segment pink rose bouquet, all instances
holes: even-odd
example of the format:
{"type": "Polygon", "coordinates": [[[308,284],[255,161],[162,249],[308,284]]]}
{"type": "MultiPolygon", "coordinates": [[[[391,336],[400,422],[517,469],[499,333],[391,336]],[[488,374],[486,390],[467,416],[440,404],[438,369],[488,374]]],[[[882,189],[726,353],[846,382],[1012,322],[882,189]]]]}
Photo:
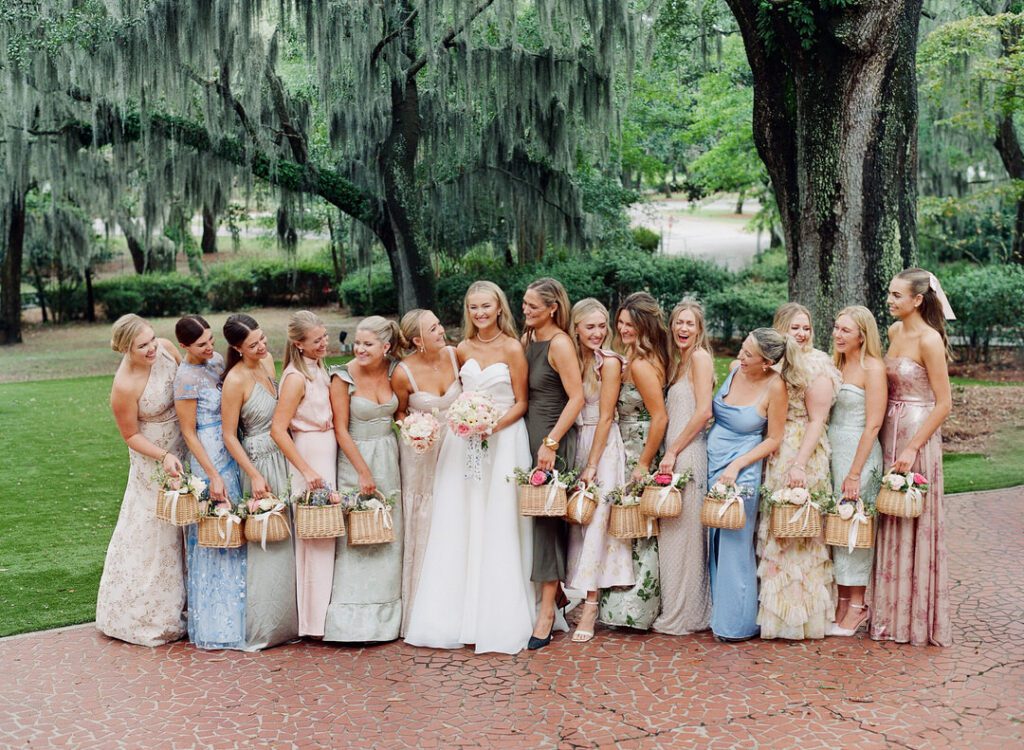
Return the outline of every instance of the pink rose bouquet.
{"type": "Polygon", "coordinates": [[[482,448],[487,449],[487,437],[492,433],[502,414],[490,396],[482,393],[471,391],[465,391],[450,406],[447,413],[447,423],[454,434],[462,438],[480,438],[482,448]]]}

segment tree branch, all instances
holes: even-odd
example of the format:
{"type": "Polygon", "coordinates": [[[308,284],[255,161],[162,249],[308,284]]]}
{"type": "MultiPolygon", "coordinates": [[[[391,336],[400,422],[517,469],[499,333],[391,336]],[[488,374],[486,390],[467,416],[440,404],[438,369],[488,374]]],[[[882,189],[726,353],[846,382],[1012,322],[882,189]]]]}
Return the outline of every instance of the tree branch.
{"type": "MultiPolygon", "coordinates": [[[[449,48],[453,45],[454,39],[468,27],[481,13],[493,4],[495,0],[482,0],[478,4],[462,22],[449,28],[440,41],[438,50],[449,48]]],[[[413,79],[428,61],[427,53],[423,53],[406,72],[406,79],[413,79]]]]}
{"type": "Polygon", "coordinates": [[[189,79],[206,88],[213,88],[219,93],[226,103],[230,105],[238,117],[242,125],[255,145],[258,141],[257,132],[251,123],[243,106],[231,93],[227,77],[227,71],[222,69],[221,74],[221,80],[209,80],[202,77],[190,67],[183,64],[182,68],[189,79]]]}
{"type": "Polygon", "coordinates": [[[415,8],[405,19],[400,26],[380,40],[372,52],[370,58],[371,67],[374,64],[386,45],[392,41],[405,31],[418,14],[418,8],[415,8]]]}
{"type": "Polygon", "coordinates": [[[293,126],[288,109],[283,86],[280,77],[275,74],[268,61],[265,71],[265,78],[269,87],[276,114],[281,124],[281,128],[290,145],[294,160],[300,164],[306,164],[308,160],[308,149],[304,135],[293,126]]]}

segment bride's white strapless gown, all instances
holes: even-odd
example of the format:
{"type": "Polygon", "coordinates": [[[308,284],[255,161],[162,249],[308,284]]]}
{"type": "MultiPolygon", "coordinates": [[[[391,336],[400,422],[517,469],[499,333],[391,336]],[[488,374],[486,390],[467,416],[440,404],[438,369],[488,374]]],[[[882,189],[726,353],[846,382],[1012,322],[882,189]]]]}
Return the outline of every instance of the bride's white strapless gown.
{"type": "MultiPolygon", "coordinates": [[[[536,610],[535,589],[529,578],[532,564],[532,520],[519,515],[515,482],[508,480],[515,467],[527,468],[532,464],[525,421],[520,420],[489,437],[480,480],[465,478],[467,440],[448,434],[440,450],[433,491],[434,505],[422,570],[405,638],[410,645],[440,648],[457,648],[473,643],[476,653],[495,652],[514,654],[525,648],[531,634],[536,610]]],[[[459,374],[464,390],[489,394],[502,410],[510,408],[515,402],[508,365],[497,362],[483,369],[472,358],[463,365],[459,374]]]]}

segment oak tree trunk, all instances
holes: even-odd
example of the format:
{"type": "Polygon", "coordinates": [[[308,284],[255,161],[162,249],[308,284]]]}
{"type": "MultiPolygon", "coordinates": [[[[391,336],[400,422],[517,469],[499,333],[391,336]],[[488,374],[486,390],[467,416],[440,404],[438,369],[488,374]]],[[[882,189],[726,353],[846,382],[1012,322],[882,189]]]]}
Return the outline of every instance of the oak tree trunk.
{"type": "MultiPolygon", "coordinates": [[[[1010,177],[1018,181],[1024,181],[1024,152],[1017,134],[1012,115],[1007,114],[998,117],[996,136],[994,144],[1000,156],[1005,169],[1010,177]]],[[[1016,216],[1011,251],[1011,261],[1018,264],[1024,264],[1024,198],[1017,198],[1016,216]]]]}
{"type": "Polygon", "coordinates": [[[217,235],[218,221],[216,216],[208,206],[204,205],[202,210],[203,228],[201,242],[202,254],[212,254],[218,252],[217,243],[217,235]]]}
{"type": "Polygon", "coordinates": [[[6,235],[6,248],[0,273],[0,333],[0,344],[5,345],[22,343],[21,312],[21,281],[26,223],[25,193],[20,187],[9,190],[6,217],[9,223],[6,235]]]}

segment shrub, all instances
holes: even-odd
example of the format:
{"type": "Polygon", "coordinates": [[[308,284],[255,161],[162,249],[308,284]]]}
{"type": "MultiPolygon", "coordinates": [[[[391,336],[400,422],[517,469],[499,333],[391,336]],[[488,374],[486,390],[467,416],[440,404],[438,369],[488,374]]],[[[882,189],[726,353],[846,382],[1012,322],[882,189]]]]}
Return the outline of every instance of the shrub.
{"type": "Polygon", "coordinates": [[[107,320],[115,320],[123,314],[131,312],[147,317],[163,317],[203,312],[207,305],[204,285],[200,279],[175,273],[117,277],[97,282],[94,286],[95,299],[105,307],[107,320]]]}
{"type": "Polygon", "coordinates": [[[770,326],[776,309],[787,300],[787,289],[785,284],[747,281],[742,283],[733,285],[710,294],[705,301],[707,321],[709,328],[716,337],[727,340],[744,336],[757,327],[770,326]]]}
{"type": "Polygon", "coordinates": [[[338,293],[343,303],[347,307],[352,315],[360,317],[375,314],[398,314],[398,301],[389,263],[375,263],[367,269],[362,269],[347,276],[338,287],[338,293]]]}
{"type": "Polygon", "coordinates": [[[998,338],[1018,347],[1024,346],[1024,268],[1016,265],[992,265],[972,268],[949,277],[944,286],[957,319],[949,324],[950,334],[964,346],[969,360],[989,362],[991,346],[998,338]]]}
{"type": "Polygon", "coordinates": [[[631,230],[633,242],[641,250],[650,254],[656,253],[660,245],[661,239],[657,233],[646,227],[635,227],[631,230]]]}
{"type": "Polygon", "coordinates": [[[337,294],[334,288],[333,270],[328,262],[320,258],[307,258],[291,263],[283,259],[243,260],[219,264],[211,268],[209,274],[209,295],[213,308],[217,310],[234,310],[249,306],[319,306],[337,300],[337,294]]]}

